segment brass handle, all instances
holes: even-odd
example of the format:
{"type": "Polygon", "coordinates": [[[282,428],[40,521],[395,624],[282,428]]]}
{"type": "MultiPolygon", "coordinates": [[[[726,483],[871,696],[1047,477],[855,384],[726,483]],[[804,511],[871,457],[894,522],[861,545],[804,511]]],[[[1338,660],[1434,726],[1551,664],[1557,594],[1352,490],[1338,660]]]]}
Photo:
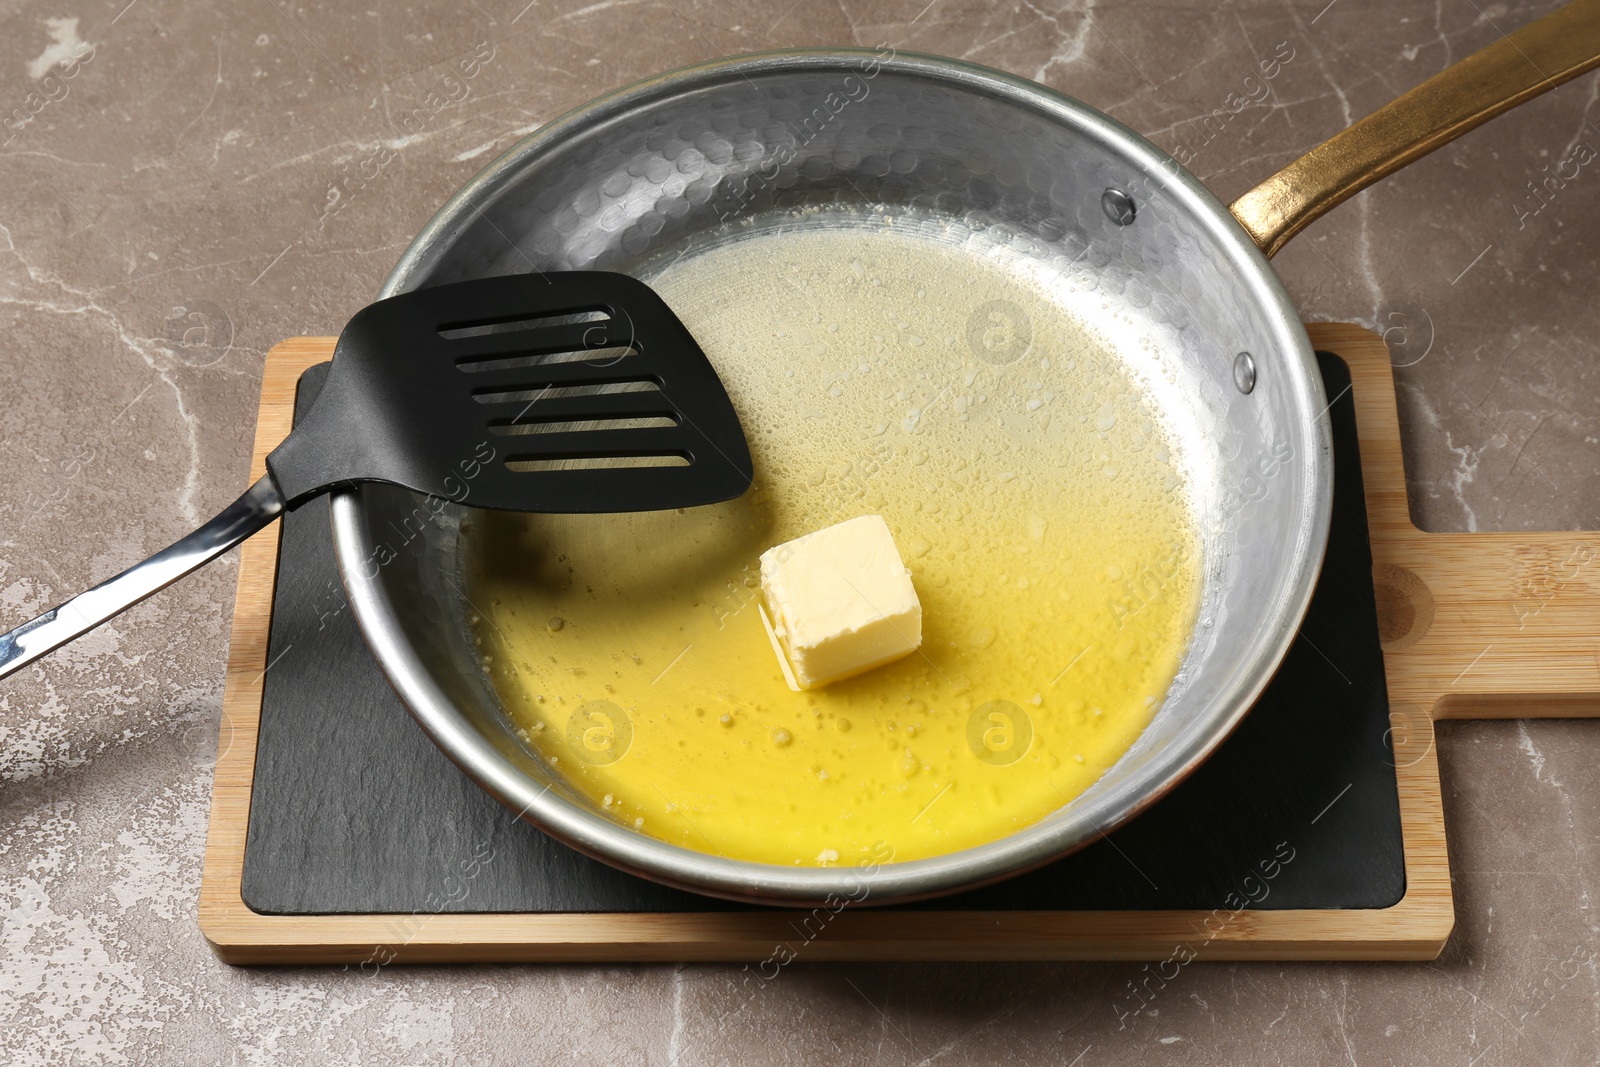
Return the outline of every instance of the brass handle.
{"type": "Polygon", "coordinates": [[[1308,224],[1369,185],[1505,111],[1600,65],[1600,0],[1577,0],[1458,62],[1307,153],[1233,202],[1229,209],[1269,258],[1308,224]]]}

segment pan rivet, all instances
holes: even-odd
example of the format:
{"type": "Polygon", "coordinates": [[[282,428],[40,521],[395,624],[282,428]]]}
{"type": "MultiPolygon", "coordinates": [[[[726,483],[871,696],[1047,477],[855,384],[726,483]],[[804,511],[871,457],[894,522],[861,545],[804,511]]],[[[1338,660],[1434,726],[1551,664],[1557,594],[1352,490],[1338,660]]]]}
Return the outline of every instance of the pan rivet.
{"type": "Polygon", "coordinates": [[[1235,359],[1233,367],[1233,376],[1236,386],[1242,394],[1247,394],[1251,393],[1256,383],[1256,371],[1251,353],[1245,352],[1239,352],[1235,359]]]}
{"type": "Polygon", "coordinates": [[[1107,188],[1102,195],[1101,205],[1106,217],[1119,226],[1129,226],[1135,219],[1136,209],[1134,201],[1127,193],[1115,188],[1107,188]]]}

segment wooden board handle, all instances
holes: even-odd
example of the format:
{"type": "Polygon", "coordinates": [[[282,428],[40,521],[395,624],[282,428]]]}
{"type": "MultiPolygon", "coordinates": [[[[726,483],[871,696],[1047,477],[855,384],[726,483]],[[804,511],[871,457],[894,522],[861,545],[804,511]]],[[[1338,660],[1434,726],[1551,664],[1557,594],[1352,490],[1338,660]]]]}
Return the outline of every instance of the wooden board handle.
{"type": "Polygon", "coordinates": [[[1600,619],[1600,537],[1583,534],[1425,534],[1391,545],[1374,569],[1392,704],[1417,703],[1437,718],[1588,716],[1600,714],[1600,647],[1595,620],[1600,619]]]}
{"type": "Polygon", "coordinates": [[[1409,513],[1391,363],[1382,339],[1353,325],[1314,324],[1309,329],[1314,345],[1337,346],[1352,370],[1380,623],[1391,704],[1399,716],[1420,710],[1434,718],[1600,716],[1600,534],[1585,532],[1529,533],[1428,533],[1414,526],[1409,513]]]}

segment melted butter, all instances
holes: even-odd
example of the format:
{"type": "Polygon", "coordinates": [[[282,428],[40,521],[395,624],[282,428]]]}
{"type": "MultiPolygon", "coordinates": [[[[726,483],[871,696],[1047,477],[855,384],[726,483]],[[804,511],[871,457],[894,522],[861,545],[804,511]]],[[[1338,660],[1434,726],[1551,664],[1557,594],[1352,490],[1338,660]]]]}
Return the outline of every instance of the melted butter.
{"type": "Polygon", "coordinates": [[[885,843],[898,861],[936,855],[991,841],[1041,819],[1087,789],[1129,749],[1172,684],[1194,622],[1199,592],[1198,544],[1177,461],[1130,365],[1036,285],[970,242],[941,244],[882,231],[803,230],[721,246],[669,266],[651,281],[708,352],[740,412],[756,464],[756,486],[738,501],[681,512],[599,516],[483,514],[468,538],[476,633],[499,693],[533,749],[618,821],[669,842],[728,857],[785,864],[860,863],[885,843]],[[886,517],[924,607],[924,645],[905,659],[815,692],[787,688],[758,614],[758,556],[768,546],[871,512],[886,517]]]}

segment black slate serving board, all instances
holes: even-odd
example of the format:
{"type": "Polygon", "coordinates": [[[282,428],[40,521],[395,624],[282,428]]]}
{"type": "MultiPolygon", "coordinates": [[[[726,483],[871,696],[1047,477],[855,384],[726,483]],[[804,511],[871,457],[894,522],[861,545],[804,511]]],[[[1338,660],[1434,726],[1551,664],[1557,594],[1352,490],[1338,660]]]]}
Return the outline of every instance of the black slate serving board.
{"type": "MultiPolygon", "coordinates": [[[[333,559],[326,498],[284,517],[242,884],[243,900],[259,913],[291,915],[438,912],[630,912],[732,910],[735,905],[657,886],[581,856],[514,818],[451,764],[416,726],[384,679],[357,631],[333,559]],[[469,864],[477,873],[462,900],[443,899],[441,887],[469,864]],[[472,863],[491,849],[493,863],[472,863]]],[[[996,886],[905,908],[948,910],[1095,910],[1212,909],[1262,891],[1247,880],[1265,864],[1286,856],[1255,909],[1384,908],[1406,893],[1400,815],[1349,371],[1336,355],[1318,354],[1331,405],[1335,456],[1334,510],[1326,562],[1304,625],[1278,674],[1244,722],[1201,768],[1153,808],[1104,839],[1058,862],[996,886]]],[[[307,409],[326,367],[313,367],[302,379],[297,411],[307,409]]]]}

